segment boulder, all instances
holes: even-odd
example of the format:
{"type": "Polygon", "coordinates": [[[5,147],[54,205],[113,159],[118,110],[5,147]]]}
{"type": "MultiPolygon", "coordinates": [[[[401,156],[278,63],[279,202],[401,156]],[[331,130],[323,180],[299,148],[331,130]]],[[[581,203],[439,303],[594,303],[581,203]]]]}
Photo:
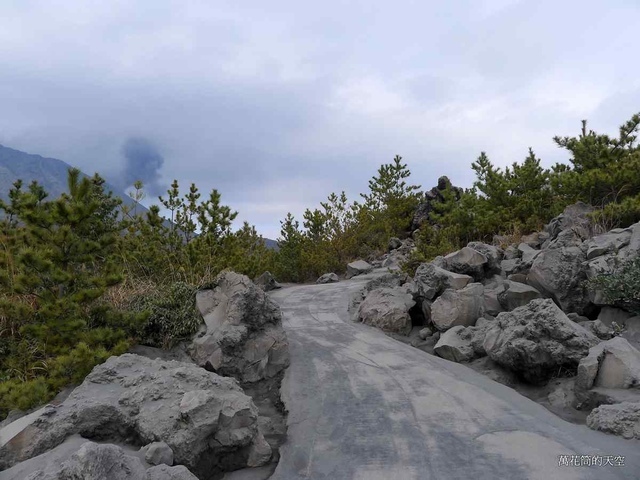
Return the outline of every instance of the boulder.
{"type": "Polygon", "coordinates": [[[523,273],[514,273],[516,274],[511,274],[507,276],[507,280],[511,280],[511,281],[520,283],[525,284],[527,284],[527,275],[523,273]]]}
{"type": "Polygon", "coordinates": [[[197,306],[205,321],[206,328],[197,334],[189,349],[190,355],[198,365],[225,376],[232,376],[243,382],[252,382],[273,377],[285,369],[289,363],[288,342],[283,328],[280,309],[268,296],[247,277],[230,271],[220,273],[209,288],[199,291],[196,298],[197,306]]]}
{"type": "Polygon", "coordinates": [[[401,266],[407,261],[407,256],[398,249],[396,249],[387,254],[381,264],[381,267],[390,269],[391,270],[401,270],[401,266]]]}
{"type": "Polygon", "coordinates": [[[254,280],[254,283],[260,287],[266,292],[281,288],[281,285],[278,283],[270,272],[266,271],[254,280]]]}
{"type": "Polygon", "coordinates": [[[418,288],[419,295],[428,300],[432,300],[444,290],[448,288],[458,290],[463,288],[473,280],[470,276],[455,273],[445,270],[430,263],[423,263],[417,269],[414,277],[414,281],[418,288]]]}
{"type": "Polygon", "coordinates": [[[347,271],[346,278],[351,278],[355,276],[368,273],[372,271],[374,267],[367,262],[363,260],[359,260],[352,262],[347,265],[347,271]]]}
{"type": "Polygon", "coordinates": [[[421,329],[420,330],[418,335],[420,339],[424,340],[429,337],[433,335],[434,331],[430,328],[426,327],[421,329]]]}
{"type": "Polygon", "coordinates": [[[456,325],[470,326],[474,325],[477,319],[483,314],[484,295],[484,288],[482,284],[478,283],[472,283],[459,290],[447,289],[436,300],[431,307],[431,321],[438,330],[444,331],[456,325]]]}
{"type": "Polygon", "coordinates": [[[602,405],[594,409],[587,418],[587,426],[592,429],[621,436],[626,439],[640,439],[640,403],[623,402],[618,404],[610,405],[602,405]]]}
{"type": "Polygon", "coordinates": [[[521,306],[525,305],[534,299],[542,297],[541,296],[540,292],[533,287],[522,283],[507,280],[503,282],[504,289],[497,296],[501,307],[505,310],[509,311],[521,306]]]}
{"type": "Polygon", "coordinates": [[[481,317],[477,322],[484,321],[474,326],[469,327],[457,326],[453,327],[442,333],[437,343],[434,348],[434,352],[439,356],[448,360],[460,363],[469,362],[476,358],[486,356],[483,344],[484,337],[491,322],[481,317]]]}
{"type": "Polygon", "coordinates": [[[410,333],[412,327],[411,318],[408,312],[416,303],[411,295],[400,287],[394,288],[381,288],[373,290],[369,293],[359,307],[357,315],[358,320],[364,323],[381,329],[385,331],[406,335],[410,333]]]}
{"type": "Polygon", "coordinates": [[[207,478],[216,472],[266,464],[271,456],[271,450],[258,427],[258,412],[250,397],[246,396],[235,379],[221,377],[192,364],[173,361],[151,360],[131,353],[107,359],[104,364],[97,366],[60,406],[28,427],[0,449],[0,469],[7,468],[19,462],[41,454],[65,441],[70,435],[79,434],[86,438],[138,446],[160,441],[164,442],[173,450],[175,462],[186,466],[199,477],[207,478]]]}
{"type": "Polygon", "coordinates": [[[587,319],[586,321],[582,321],[578,322],[581,326],[590,331],[595,335],[602,340],[608,340],[613,337],[615,333],[613,329],[607,326],[599,320],[591,321],[587,319]]]}
{"type": "Polygon", "coordinates": [[[27,480],[89,479],[96,480],[145,480],[146,472],[142,462],[134,456],[125,454],[122,448],[109,444],[98,444],[91,442],[86,442],[70,458],[58,465],[51,465],[46,469],[37,471],[28,476],[27,480]]]}
{"type": "Polygon", "coordinates": [[[566,207],[563,213],[551,220],[549,224],[545,227],[545,231],[550,237],[543,243],[542,248],[546,248],[548,244],[552,241],[563,231],[573,229],[580,233],[585,238],[589,237],[592,227],[592,222],[590,215],[595,209],[591,206],[582,202],[578,202],[566,207]]]}
{"type": "Polygon", "coordinates": [[[316,280],[316,284],[321,284],[334,283],[339,282],[339,278],[337,274],[333,273],[325,273],[316,280]]]}
{"type": "Polygon", "coordinates": [[[30,469],[31,473],[19,477],[14,475],[11,469],[0,474],[3,479],[10,480],[65,480],[70,479],[109,480],[197,480],[196,476],[191,473],[185,466],[176,466],[160,465],[146,469],[139,457],[126,452],[122,447],[111,444],[99,444],[88,441],[84,441],[73,454],[61,457],[56,461],[41,461],[41,468],[30,469]]]}
{"type": "Polygon", "coordinates": [[[463,326],[459,325],[449,329],[443,333],[434,348],[434,352],[439,356],[448,360],[460,363],[472,361],[476,356],[472,344],[470,336],[462,336],[461,333],[467,329],[463,326]]]}
{"type": "Polygon", "coordinates": [[[397,272],[389,272],[367,281],[362,288],[352,294],[348,307],[348,311],[350,316],[353,321],[358,321],[358,311],[360,305],[371,291],[381,288],[393,288],[401,286],[411,279],[409,276],[403,273],[397,272]]]}
{"type": "Polygon", "coordinates": [[[156,465],[165,464],[169,466],[172,466],[174,462],[174,457],[173,450],[164,442],[154,442],[148,445],[147,445],[141,449],[145,455],[146,462],[152,465],[156,465]]]}
{"type": "Polygon", "coordinates": [[[543,242],[546,238],[541,232],[535,232],[528,235],[524,235],[521,239],[521,243],[523,243],[535,249],[540,249],[543,242]]]}
{"type": "Polygon", "coordinates": [[[581,359],[589,353],[589,349],[598,343],[597,337],[569,319],[550,299],[534,299],[527,304],[512,311],[500,313],[487,331],[483,345],[488,356],[497,363],[515,372],[529,383],[542,383],[561,369],[572,371],[576,369],[581,359]]]}
{"type": "Polygon", "coordinates": [[[632,236],[632,228],[628,228],[626,229],[615,229],[605,234],[596,236],[586,241],[587,249],[586,258],[590,260],[596,257],[609,253],[618,253],[618,251],[629,244],[632,236]]]}
{"type": "Polygon", "coordinates": [[[402,246],[402,242],[399,238],[395,237],[391,237],[389,240],[388,245],[388,250],[390,251],[395,250],[401,247],[402,246]]]}
{"type": "Polygon", "coordinates": [[[598,320],[608,327],[611,327],[615,324],[621,327],[625,325],[626,321],[633,315],[619,308],[608,306],[604,306],[601,310],[598,315],[598,320]]]}
{"type": "Polygon", "coordinates": [[[609,388],[632,388],[640,385],[640,352],[632,346],[624,338],[616,337],[590,348],[588,355],[580,360],[576,380],[576,388],[584,392],[594,387],[609,388]]]}
{"type": "Polygon", "coordinates": [[[483,254],[469,247],[463,247],[463,248],[455,252],[448,254],[444,258],[446,269],[452,272],[468,275],[472,277],[477,281],[482,280],[485,275],[485,269],[489,262],[488,258],[483,254]]]}
{"type": "Polygon", "coordinates": [[[517,273],[521,271],[523,267],[522,262],[519,258],[510,259],[501,261],[500,268],[504,275],[509,275],[517,273]]]}
{"type": "Polygon", "coordinates": [[[159,465],[148,469],[146,472],[145,480],[198,480],[185,466],[178,466],[170,467],[166,465],[159,465]]]}
{"type": "Polygon", "coordinates": [[[444,192],[448,191],[452,193],[455,200],[459,200],[463,192],[463,189],[452,185],[449,179],[445,176],[439,178],[437,186],[428,191],[424,192],[424,197],[420,202],[415,211],[412,222],[411,230],[415,230],[421,228],[424,224],[424,228],[430,228],[429,225],[433,223],[430,217],[430,213],[434,210],[434,204],[442,203],[445,199],[444,192]]]}
{"type": "Polygon", "coordinates": [[[504,292],[506,288],[504,280],[500,277],[497,277],[498,280],[485,283],[483,293],[483,311],[489,315],[494,316],[504,310],[499,300],[499,296],[504,292]]]}
{"type": "Polygon", "coordinates": [[[509,245],[504,251],[503,260],[508,260],[519,259],[519,258],[521,254],[515,245],[509,245]]]}
{"type": "Polygon", "coordinates": [[[583,285],[586,275],[582,264],[586,258],[584,252],[579,246],[554,248],[550,247],[539,254],[533,262],[527,278],[527,283],[537,289],[543,296],[553,298],[564,311],[582,314],[587,308],[590,301],[588,293],[583,285]]]}
{"type": "Polygon", "coordinates": [[[634,257],[640,255],[640,222],[639,222],[629,227],[632,233],[627,248],[627,257],[634,257]]]}
{"type": "Polygon", "coordinates": [[[526,268],[530,267],[535,259],[541,252],[540,250],[536,250],[526,243],[521,243],[517,246],[520,253],[520,257],[522,265],[526,268]]]}
{"type": "Polygon", "coordinates": [[[500,273],[500,264],[504,257],[504,251],[499,247],[479,242],[471,242],[466,246],[480,253],[487,258],[487,262],[486,269],[487,273],[500,273]]]}

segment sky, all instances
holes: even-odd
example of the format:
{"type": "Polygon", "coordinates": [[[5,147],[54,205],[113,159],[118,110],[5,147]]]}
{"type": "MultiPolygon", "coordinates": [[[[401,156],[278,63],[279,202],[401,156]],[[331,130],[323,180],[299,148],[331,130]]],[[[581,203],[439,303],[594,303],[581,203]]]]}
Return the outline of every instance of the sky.
{"type": "Polygon", "coordinates": [[[343,191],[356,200],[380,165],[400,154],[411,170],[413,182],[428,190],[445,174],[458,186],[470,187],[474,179],[470,166],[482,150],[499,167],[523,160],[531,146],[545,166],[568,161],[568,154],[553,144],[553,135],[578,135],[582,118],[596,131],[616,134],[618,126],[640,110],[640,64],[637,60],[637,33],[640,9],[638,0],[579,1],[567,0],[334,1],[254,0],[231,1],[109,0],[0,0],[0,145],[63,160],[90,174],[98,172],[126,190],[138,178],[146,183],[148,196],[143,203],[153,204],[175,178],[185,190],[194,181],[206,198],[213,187],[222,193],[222,200],[266,237],[278,238],[281,221],[289,211],[300,218],[305,208],[315,208],[332,192],[343,191]]]}

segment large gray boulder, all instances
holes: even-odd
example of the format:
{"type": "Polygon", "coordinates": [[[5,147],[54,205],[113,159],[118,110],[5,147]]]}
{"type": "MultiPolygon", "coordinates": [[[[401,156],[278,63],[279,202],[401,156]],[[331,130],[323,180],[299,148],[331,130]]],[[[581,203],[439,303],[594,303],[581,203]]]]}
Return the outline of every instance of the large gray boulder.
{"type": "Polygon", "coordinates": [[[632,346],[624,338],[616,337],[590,348],[588,355],[580,360],[576,380],[576,389],[583,391],[596,387],[625,389],[640,386],[640,352],[632,346]]]}
{"type": "Polygon", "coordinates": [[[362,288],[352,294],[348,307],[348,313],[353,321],[358,321],[358,311],[360,305],[371,291],[381,288],[392,288],[399,287],[407,283],[411,279],[408,275],[398,272],[393,272],[391,273],[386,273],[367,281],[362,288]]]}
{"type": "Polygon", "coordinates": [[[485,276],[485,269],[488,268],[489,260],[485,255],[470,247],[463,247],[463,248],[455,252],[449,254],[444,257],[444,260],[447,270],[457,273],[468,275],[472,277],[477,281],[482,280],[485,276]]]}
{"type": "Polygon", "coordinates": [[[362,260],[358,260],[348,264],[347,267],[346,278],[351,278],[355,276],[368,273],[372,271],[374,267],[366,261],[362,260]]]}
{"type": "Polygon", "coordinates": [[[484,304],[484,288],[482,284],[478,283],[472,283],[459,290],[447,289],[436,300],[431,306],[431,321],[438,330],[444,331],[456,325],[469,326],[474,325],[477,319],[482,316],[484,304]]]}
{"type": "Polygon", "coordinates": [[[288,342],[282,326],[280,309],[268,296],[247,277],[230,271],[220,273],[210,287],[199,291],[196,298],[197,306],[204,319],[206,327],[197,334],[189,349],[190,355],[197,364],[222,375],[235,377],[242,382],[253,382],[272,377],[284,370],[289,364],[288,342]]]}
{"type": "Polygon", "coordinates": [[[434,352],[439,356],[448,360],[460,363],[468,362],[476,358],[470,336],[462,336],[466,329],[464,326],[458,325],[444,332],[440,337],[434,348],[434,352]]]}
{"type": "Polygon", "coordinates": [[[373,290],[369,293],[359,307],[357,315],[358,320],[364,323],[381,329],[385,331],[407,335],[410,333],[412,326],[409,310],[416,304],[411,294],[401,287],[394,288],[381,288],[373,290]]]}
{"type": "Polygon", "coordinates": [[[627,439],[640,439],[640,402],[635,403],[629,402],[622,402],[622,403],[611,405],[602,405],[594,409],[587,418],[587,426],[592,429],[621,436],[627,439]]]}
{"type": "Polygon", "coordinates": [[[325,273],[316,280],[316,284],[321,284],[334,283],[339,282],[339,278],[337,274],[333,273],[325,273]]]}
{"type": "Polygon", "coordinates": [[[543,296],[554,299],[564,311],[582,314],[590,303],[589,295],[584,286],[586,274],[583,264],[586,258],[584,250],[580,245],[568,246],[560,246],[552,244],[538,255],[533,262],[527,278],[527,283],[537,289],[543,296]]]}
{"type": "Polygon", "coordinates": [[[487,244],[480,242],[470,242],[466,246],[484,255],[487,259],[487,263],[485,269],[487,274],[496,273],[500,273],[500,264],[504,257],[504,251],[500,248],[496,246],[487,244]]]}
{"type": "Polygon", "coordinates": [[[503,309],[509,311],[527,304],[532,300],[541,297],[540,292],[533,287],[522,283],[506,280],[503,284],[505,289],[496,295],[503,309]]]}
{"type": "Polygon", "coordinates": [[[608,253],[616,253],[629,244],[631,239],[633,229],[631,227],[624,229],[615,229],[605,234],[593,237],[586,241],[587,250],[586,257],[589,260],[608,253]]]}
{"type": "Polygon", "coordinates": [[[434,348],[434,352],[439,356],[448,360],[460,363],[470,362],[475,359],[486,355],[483,345],[483,340],[490,322],[486,322],[481,325],[469,327],[460,326],[455,326],[442,333],[437,343],[434,348]]]}
{"type": "Polygon", "coordinates": [[[126,354],[109,360],[95,368],[61,405],[29,426],[0,449],[0,470],[29,459],[59,445],[72,435],[79,434],[88,439],[140,446],[159,441],[165,442],[173,451],[175,462],[186,466],[200,478],[209,478],[221,471],[266,464],[271,456],[271,450],[258,427],[258,412],[250,397],[246,396],[235,379],[221,377],[192,364],[173,361],[152,360],[136,355],[126,354]]]}
{"type": "Polygon", "coordinates": [[[474,280],[470,276],[451,272],[441,268],[431,263],[423,263],[418,267],[414,276],[414,281],[418,288],[420,296],[428,300],[432,300],[446,289],[451,289],[458,290],[463,288],[474,280]]]}
{"type": "Polygon", "coordinates": [[[497,363],[517,373],[525,380],[531,383],[542,383],[561,369],[574,371],[582,358],[588,355],[590,348],[598,343],[597,337],[569,319],[550,299],[534,299],[527,304],[512,311],[500,313],[487,332],[483,344],[488,356],[497,363]]]}

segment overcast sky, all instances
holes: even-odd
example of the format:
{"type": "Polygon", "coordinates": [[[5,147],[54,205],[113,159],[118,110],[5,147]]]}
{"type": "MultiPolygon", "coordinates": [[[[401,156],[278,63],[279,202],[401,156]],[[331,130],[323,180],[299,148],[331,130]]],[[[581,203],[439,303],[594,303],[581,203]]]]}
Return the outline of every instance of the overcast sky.
{"type": "Polygon", "coordinates": [[[254,1],[0,0],[0,143],[16,149],[61,159],[90,173],[99,171],[114,182],[126,183],[139,172],[153,191],[162,191],[175,177],[185,188],[194,181],[205,194],[217,187],[224,200],[267,237],[277,238],[280,221],[289,210],[298,216],[307,207],[316,207],[330,192],[344,190],[354,199],[379,167],[400,153],[410,166],[414,182],[430,189],[444,173],[457,185],[469,186],[473,180],[470,164],[483,149],[498,166],[522,160],[531,146],[547,166],[568,157],[551,142],[554,135],[577,135],[583,117],[597,130],[615,133],[619,125],[640,110],[640,65],[637,59],[640,4],[637,0],[575,1],[452,0],[448,1],[254,1]]]}

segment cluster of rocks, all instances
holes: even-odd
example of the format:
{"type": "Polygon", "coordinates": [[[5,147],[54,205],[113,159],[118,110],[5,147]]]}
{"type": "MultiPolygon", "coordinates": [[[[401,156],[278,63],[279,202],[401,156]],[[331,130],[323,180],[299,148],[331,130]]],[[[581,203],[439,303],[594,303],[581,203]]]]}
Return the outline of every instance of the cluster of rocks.
{"type": "Polygon", "coordinates": [[[187,349],[193,361],[153,359],[131,353],[112,357],[94,369],[76,389],[59,405],[49,405],[0,428],[0,469],[6,479],[48,480],[70,478],[145,480],[182,480],[219,478],[223,472],[269,464],[277,457],[277,440],[285,435],[283,412],[279,421],[263,416],[265,386],[275,384],[273,403],[279,403],[279,382],[289,362],[288,345],[282,326],[280,310],[264,291],[245,276],[223,271],[212,284],[197,294],[197,306],[204,318],[204,325],[187,349]],[[250,391],[260,391],[260,403],[249,395],[250,391]]]}
{"type": "Polygon", "coordinates": [[[432,224],[430,217],[430,213],[434,210],[434,205],[442,202],[445,200],[444,193],[446,190],[450,190],[456,200],[459,200],[463,192],[463,189],[452,185],[448,177],[443,176],[438,179],[437,186],[424,193],[424,197],[415,210],[411,228],[413,232],[425,224],[432,224]]]}
{"type": "Polygon", "coordinates": [[[586,281],[601,273],[611,272],[620,262],[640,256],[640,224],[595,235],[590,215],[592,207],[579,203],[569,207],[540,232],[523,237],[519,244],[502,247],[473,241],[458,251],[419,266],[413,278],[398,275],[371,282],[352,302],[357,320],[382,329],[392,334],[415,335],[415,346],[430,344],[433,353],[451,361],[467,362],[481,370],[494,369],[495,378],[511,385],[515,380],[530,385],[548,385],[551,379],[559,386],[549,394],[548,403],[574,409],[592,410],[586,422],[592,428],[640,439],[640,319],[621,309],[619,305],[608,305],[602,292],[588,290],[586,281]]]}

